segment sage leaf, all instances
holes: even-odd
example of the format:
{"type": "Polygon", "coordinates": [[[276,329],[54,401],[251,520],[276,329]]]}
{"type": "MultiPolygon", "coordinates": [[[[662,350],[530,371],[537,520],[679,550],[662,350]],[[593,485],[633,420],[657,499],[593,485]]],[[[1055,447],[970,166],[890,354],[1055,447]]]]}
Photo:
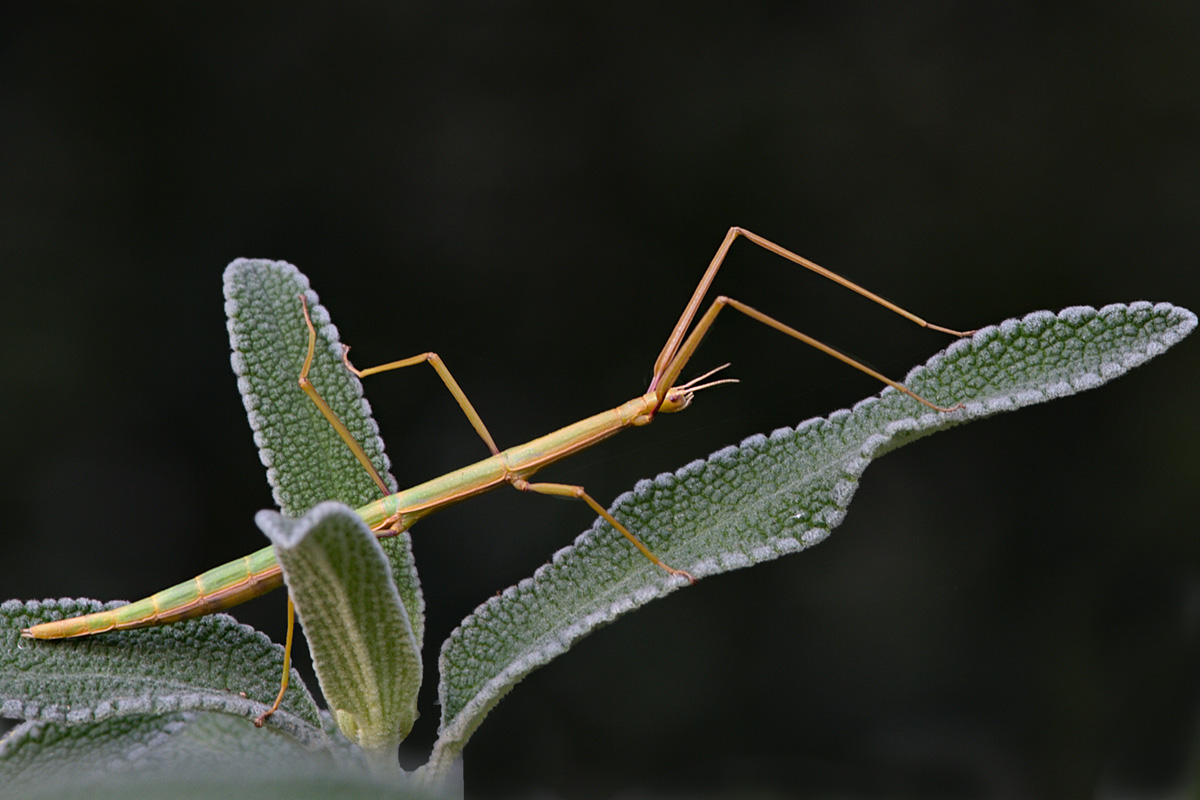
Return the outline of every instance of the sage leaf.
{"type": "MultiPolygon", "coordinates": [[[[1101,308],[1073,307],[1056,314],[1042,310],[983,329],[954,344],[908,374],[904,384],[935,403],[964,406],[951,413],[937,412],[890,388],[847,409],[763,436],[758,434],[670,474],[641,482],[613,504],[611,512],[669,564],[701,578],[798,552],[823,540],[843,519],[865,468],[876,457],[939,430],[1099,386],[1164,351],[1195,329],[1196,316],[1190,311],[1165,304],[1135,303],[1101,308]]],[[[449,770],[468,738],[499,699],[529,672],[559,655],[585,634],[652,600],[686,586],[684,579],[669,577],[647,561],[607,524],[599,521],[530,577],[480,605],[452,634],[441,649],[439,696],[442,708],[440,734],[424,776],[434,780],[449,770]]]]}

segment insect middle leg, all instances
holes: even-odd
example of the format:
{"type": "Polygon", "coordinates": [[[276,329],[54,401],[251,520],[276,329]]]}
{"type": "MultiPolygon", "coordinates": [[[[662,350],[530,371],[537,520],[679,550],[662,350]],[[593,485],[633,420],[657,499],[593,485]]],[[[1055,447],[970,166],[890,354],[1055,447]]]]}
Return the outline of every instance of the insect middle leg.
{"type": "MultiPolygon", "coordinates": [[[[399,369],[428,362],[441,378],[474,428],[494,456],[500,452],[485,424],[437,353],[430,352],[363,370],[356,369],[348,360],[349,346],[343,353],[343,360],[347,368],[359,378],[395,369],[399,369]]],[[[582,499],[626,538],[652,563],[672,575],[681,575],[694,583],[694,579],[688,572],[668,566],[580,486],[550,483],[530,483],[523,478],[514,476],[509,481],[515,488],[542,494],[582,499]]],[[[317,337],[302,296],[304,314],[309,333],[309,351],[300,378],[300,385],[363,465],[373,476],[384,494],[389,494],[386,486],[357,441],[307,378],[317,337]]],[[[403,529],[395,526],[396,533],[403,529]]]]}
{"type": "MultiPolygon", "coordinates": [[[[299,296],[308,333],[307,353],[298,380],[299,385],[366,470],[385,496],[391,491],[370,459],[345,425],[312,384],[308,378],[314,356],[317,337],[304,294],[299,296]]],[[[493,455],[499,452],[490,433],[448,369],[437,354],[432,352],[362,371],[353,367],[348,358],[349,346],[343,351],[343,360],[347,368],[358,377],[426,362],[430,363],[456,400],[493,455]]],[[[283,673],[280,691],[271,707],[253,721],[260,728],[279,708],[288,688],[290,675],[290,654],[293,637],[295,614],[294,605],[289,593],[287,605],[287,635],[285,645],[283,673]]]]}
{"type": "Polygon", "coordinates": [[[540,494],[570,498],[581,499],[639,550],[649,561],[671,575],[685,577],[693,585],[696,580],[689,572],[669,566],[656,555],[630,531],[584,490],[582,486],[576,485],[542,482],[532,483],[520,478],[510,481],[515,488],[540,494]]]}
{"type": "MultiPolygon", "coordinates": [[[[308,343],[307,354],[298,379],[299,385],[339,435],[372,478],[384,495],[390,494],[390,490],[364,451],[344,424],[311,383],[308,377],[315,351],[316,332],[309,314],[305,297],[300,295],[301,305],[308,332],[308,343]]],[[[347,368],[360,379],[369,375],[427,362],[433,367],[490,451],[495,456],[499,451],[489,431],[453,376],[437,354],[431,352],[364,370],[358,370],[349,361],[349,345],[343,349],[343,361],[347,368]]]]}

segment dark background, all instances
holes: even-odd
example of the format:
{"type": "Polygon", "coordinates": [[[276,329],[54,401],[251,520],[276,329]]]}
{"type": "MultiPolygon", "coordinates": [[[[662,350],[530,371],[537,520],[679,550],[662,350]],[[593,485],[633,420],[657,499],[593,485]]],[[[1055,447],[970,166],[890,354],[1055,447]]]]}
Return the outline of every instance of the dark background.
{"type": "MultiPolygon", "coordinates": [[[[663,340],[728,226],[736,223],[781,242],[943,325],[974,328],[1037,309],[1147,299],[1200,307],[1200,65],[1196,3],[578,4],[307,4],[29,4],[0,18],[0,418],[2,424],[0,596],[138,597],[264,544],[251,516],[271,500],[229,368],[219,277],[235,256],[288,259],[308,273],[362,365],[438,349],[504,447],[639,394],[663,340]]],[[[822,547],[748,571],[708,579],[599,632],[522,684],[497,707],[466,750],[467,788],[473,796],[813,795],[1054,798],[1164,792],[1196,780],[1200,594],[1195,404],[1200,343],[1192,341],[1103,390],[934,436],[871,466],[846,522],[822,547]]],[[[706,393],[688,413],[617,439],[544,474],[584,484],[605,503],[636,482],[746,437],[846,406],[878,389],[870,380],[742,319],[722,319],[697,358],[697,371],[729,359],[742,384],[706,393]]],[[[591,522],[583,506],[500,491],[422,522],[414,534],[429,610],[427,691],[406,764],[421,763],[436,729],[434,657],[438,644],[477,603],[526,575],[591,522]]],[[[869,361],[897,378],[948,342],[740,243],[718,287],[869,361]]],[[[367,383],[400,483],[413,484],[485,454],[432,372],[410,371],[367,383]]],[[[281,636],[282,595],[237,610],[238,617],[281,636]]]]}

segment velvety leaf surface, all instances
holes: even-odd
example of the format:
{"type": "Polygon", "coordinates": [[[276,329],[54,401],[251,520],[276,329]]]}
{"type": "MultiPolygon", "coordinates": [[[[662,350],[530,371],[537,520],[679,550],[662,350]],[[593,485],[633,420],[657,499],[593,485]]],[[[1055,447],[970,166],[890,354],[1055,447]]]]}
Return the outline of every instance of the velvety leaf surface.
{"type": "MultiPolygon", "coordinates": [[[[396,486],[378,429],[357,378],[344,367],[338,332],[304,274],[286,262],[238,258],[225,271],[224,284],[233,369],[276,503],[284,514],[295,519],[321,501],[335,500],[356,508],[380,497],[380,489],[297,383],[307,351],[308,335],[299,297],[304,294],[318,337],[309,377],[316,388],[358,442],[394,493],[396,486]]],[[[419,645],[423,636],[423,602],[407,533],[382,542],[419,645]]]]}
{"type": "MultiPolygon", "coordinates": [[[[1197,317],[1185,309],[1142,302],[1096,309],[1075,306],[1056,314],[1043,311],[986,328],[953,345],[907,375],[906,385],[939,405],[965,404],[951,414],[935,412],[891,388],[848,409],[764,436],[754,436],[676,471],[639,484],[616,501],[611,511],[668,563],[700,578],[797,552],[823,540],[843,518],[863,472],[873,458],[935,431],[1099,386],[1162,352],[1192,331],[1197,317]]],[[[605,523],[598,523],[531,577],[481,605],[452,635],[441,652],[442,733],[428,768],[433,776],[447,769],[487,712],[524,675],[558,655],[590,631],[651,600],[688,585],[652,566],[605,523]]]]}
{"type": "MultiPolygon", "coordinates": [[[[99,610],[107,606],[91,600],[34,601],[0,603],[0,716],[38,721],[81,723],[119,716],[194,710],[217,711],[253,718],[275,699],[282,670],[282,649],[260,633],[223,614],[175,624],[60,641],[22,640],[18,631],[33,624],[99,610]]],[[[294,671],[293,686],[271,724],[307,744],[325,741],[316,705],[294,671]]]]}
{"type": "MultiPolygon", "coordinates": [[[[309,782],[339,775],[343,784],[363,783],[364,767],[359,750],[330,742],[328,748],[306,747],[292,737],[277,730],[255,728],[251,721],[213,712],[172,712],[161,714],[135,714],[73,724],[54,722],[24,722],[0,741],[0,785],[6,798],[76,795],[102,787],[140,794],[136,788],[186,780],[192,790],[220,781],[210,788],[228,791],[236,776],[239,796],[258,795],[253,786],[271,788],[282,777],[309,782]]],[[[176,796],[160,789],[159,797],[176,796]]]]}
{"type": "Polygon", "coordinates": [[[274,545],[307,638],[324,696],[343,734],[395,771],[396,749],[416,719],[416,700],[421,681],[421,655],[379,541],[353,509],[334,501],[319,504],[296,521],[273,512],[261,511],[255,520],[274,545]]]}

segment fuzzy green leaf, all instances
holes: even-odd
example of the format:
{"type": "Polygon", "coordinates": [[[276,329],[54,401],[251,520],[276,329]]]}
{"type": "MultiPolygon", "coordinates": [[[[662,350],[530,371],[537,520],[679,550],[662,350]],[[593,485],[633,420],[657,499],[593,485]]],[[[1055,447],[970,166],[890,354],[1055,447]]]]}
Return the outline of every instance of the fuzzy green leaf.
{"type": "MultiPolygon", "coordinates": [[[[298,296],[305,295],[318,340],[309,379],[365,451],[392,491],[397,487],[376,425],[358,379],[342,364],[343,349],[337,331],[305,275],[287,262],[239,259],[230,264],[223,275],[234,373],[276,501],[283,514],[296,518],[320,502],[332,499],[356,508],[378,498],[381,492],[322,414],[297,385],[307,349],[308,335],[298,296]]],[[[423,637],[423,601],[407,533],[383,542],[419,647],[423,637]]]]}
{"type": "MultiPolygon", "coordinates": [[[[906,386],[940,404],[964,403],[965,407],[950,414],[935,412],[891,388],[848,409],[764,436],[755,436],[669,475],[643,482],[617,500],[611,511],[665,561],[700,578],[797,552],[823,540],[842,519],[863,471],[873,458],[938,430],[1099,386],[1157,355],[1187,335],[1196,325],[1196,316],[1183,308],[1143,303],[1095,308],[1073,307],[1060,313],[1038,312],[985,329],[953,345],[907,375],[906,386]]],[[[437,776],[449,767],[484,716],[517,681],[602,624],[687,584],[682,578],[670,578],[645,560],[605,523],[598,523],[529,578],[483,604],[448,638],[440,656],[442,724],[427,774],[437,776]]]]}
{"type": "Polygon", "coordinates": [[[51,722],[26,722],[0,741],[0,785],[7,800],[34,800],[38,798],[215,798],[244,797],[267,798],[385,798],[410,797],[397,775],[383,780],[364,769],[360,751],[345,743],[330,749],[312,749],[277,731],[255,729],[249,721],[214,713],[179,712],[159,715],[138,715],[70,725],[51,722]]]}
{"type": "MultiPolygon", "coordinates": [[[[225,615],[214,615],[177,624],[60,641],[20,639],[19,630],[43,622],[88,613],[120,604],[81,600],[38,601],[0,603],[0,716],[40,721],[80,723],[120,716],[194,710],[217,711],[253,718],[276,696],[282,667],[282,649],[262,634],[225,615]]],[[[316,704],[294,671],[293,686],[271,724],[305,743],[318,744],[325,741],[316,704]]]]}
{"type": "Polygon", "coordinates": [[[97,782],[116,785],[190,775],[193,781],[217,774],[227,781],[233,773],[243,781],[271,782],[281,775],[312,780],[337,772],[350,782],[363,773],[361,752],[346,745],[320,749],[307,747],[279,730],[257,730],[249,720],[212,712],[174,712],[163,714],[137,714],[75,724],[52,722],[25,722],[0,740],[0,782],[6,798],[57,795],[96,786],[97,782]]]}
{"type": "Polygon", "coordinates": [[[396,749],[416,719],[416,700],[421,678],[420,651],[378,540],[353,509],[335,502],[320,503],[297,521],[270,511],[259,512],[255,520],[274,545],[299,617],[303,623],[323,693],[342,732],[380,763],[394,771],[396,749]]]}

